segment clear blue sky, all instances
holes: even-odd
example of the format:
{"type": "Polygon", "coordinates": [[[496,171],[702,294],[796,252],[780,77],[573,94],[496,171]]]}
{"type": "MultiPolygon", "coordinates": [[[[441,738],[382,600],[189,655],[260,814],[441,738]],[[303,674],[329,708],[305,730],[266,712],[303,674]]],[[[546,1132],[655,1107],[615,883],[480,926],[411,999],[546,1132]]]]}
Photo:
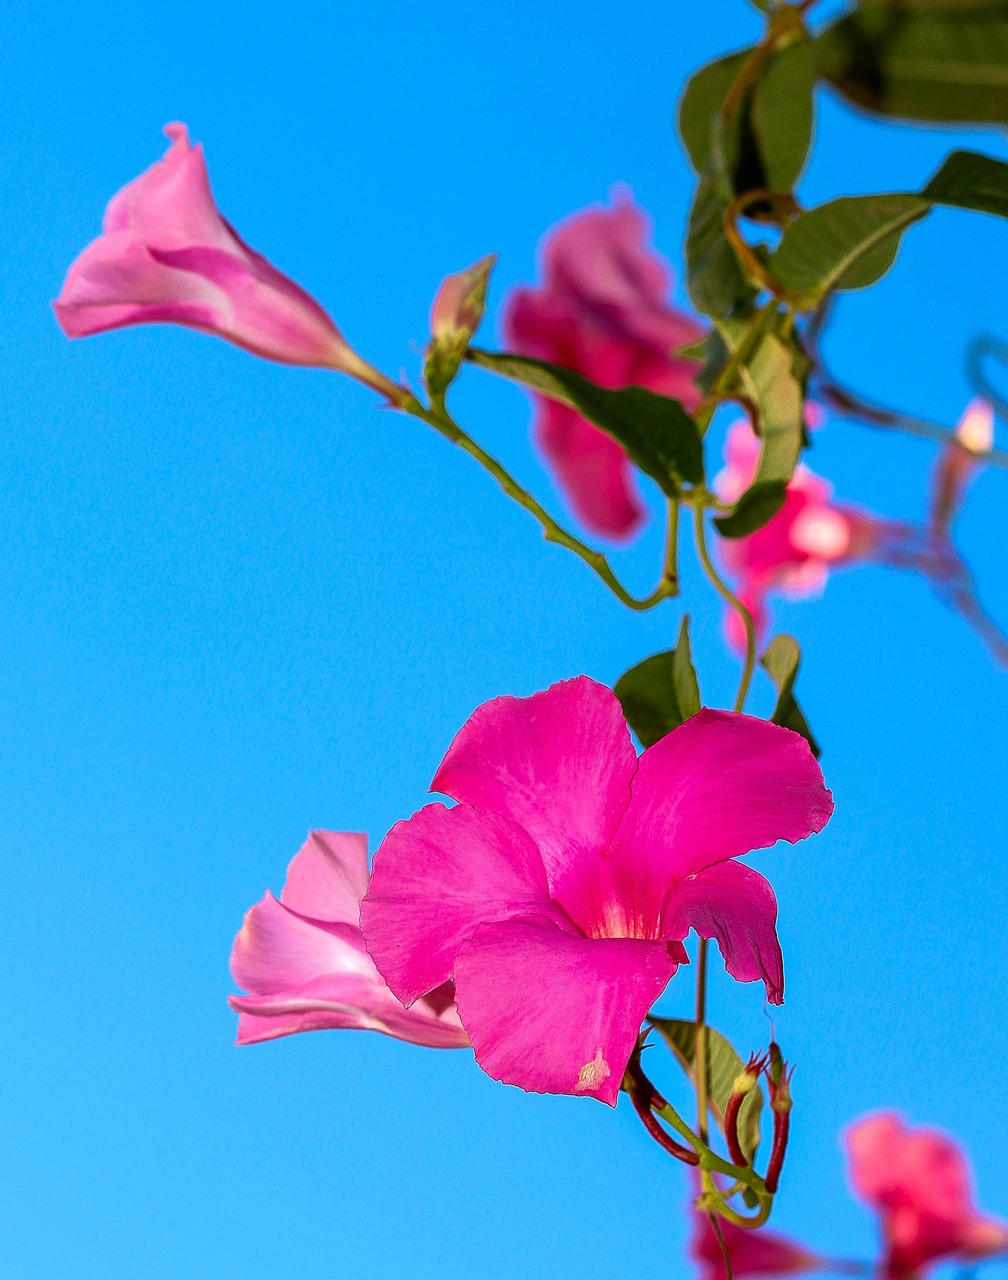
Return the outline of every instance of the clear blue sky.
{"type": "MultiPolygon", "coordinates": [[[[527,1277],[682,1275],[684,1179],[628,1113],[583,1100],[530,1098],[485,1079],[467,1056],[414,1049],[373,1035],[328,1033],[236,1050],[227,957],[244,910],[282,875],[309,826],[369,830],[373,840],[420,804],[445,745],[475,704],[584,671],[607,681],[675,635],[677,606],[625,617],[580,563],[549,547],[464,456],[336,376],[270,366],[200,334],[155,327],[68,344],[47,305],[113,192],[162,153],[161,125],[182,118],[205,144],[218,203],[247,239],[318,296],[361,351],[391,372],[416,372],[430,298],[441,276],[494,249],[502,255],[492,297],[533,274],[537,239],[555,220],[625,180],[658,220],[656,241],[677,265],[690,181],[672,126],[674,100],[689,69],[754,33],[756,14],[740,0],[622,5],[533,3],[336,5],[10,3],[0,61],[0,293],[3,425],[0,438],[0,800],[4,892],[0,1274],[16,1278],[527,1277]]],[[[802,690],[838,810],[821,839],[759,856],[779,895],[789,994],[776,1030],[797,1065],[795,1140],[775,1221],[823,1248],[868,1256],[872,1221],[845,1193],[836,1132],[859,1111],[886,1104],[954,1131],[971,1149],[985,1205],[1008,1216],[1003,1150],[1006,833],[1003,738],[1008,679],[919,581],[881,570],[838,574],[820,603],[779,609],[807,650],[802,690]]],[[[828,344],[832,362],[862,389],[951,423],[968,395],[960,353],[974,331],[1002,332],[1006,225],[947,211],[912,231],[897,269],[875,292],[843,302],[828,344]]],[[[804,198],[920,184],[953,140],[1004,151],[995,136],[887,129],[853,118],[827,99],[804,198]]],[[[816,441],[814,462],[844,497],[918,517],[932,449],[838,423],[816,441]]],[[[529,445],[523,395],[472,371],[457,395],[460,418],[544,498],[560,503],[529,445]]],[[[1008,621],[1004,473],[978,480],[960,531],[992,607],[1008,621]]],[[[720,638],[720,610],[690,569],[686,593],[704,600],[694,633],[706,699],[725,702],[737,671],[720,638]]],[[[748,1050],[768,1038],[758,990],[719,977],[710,1017],[748,1050]]],[[[618,561],[631,580],[650,583],[660,551],[656,528],[618,561]]],[[[689,977],[669,991],[669,1009],[689,1007],[689,977]]]]}

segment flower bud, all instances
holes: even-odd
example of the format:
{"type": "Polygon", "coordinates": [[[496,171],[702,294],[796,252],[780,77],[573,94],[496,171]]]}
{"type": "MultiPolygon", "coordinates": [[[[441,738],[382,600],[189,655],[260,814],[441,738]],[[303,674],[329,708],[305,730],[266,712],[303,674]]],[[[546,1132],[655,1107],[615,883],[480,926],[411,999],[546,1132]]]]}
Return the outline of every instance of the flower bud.
{"type": "Polygon", "coordinates": [[[993,443],[993,411],[991,403],[977,396],[967,407],[956,429],[954,440],[947,445],[936,463],[932,487],[930,526],[935,533],[946,534],[962,503],[966,489],[979,467],[978,456],[989,451],[993,443]]]}
{"type": "Polygon", "coordinates": [[[724,1126],[726,1141],[731,1159],[737,1165],[745,1167],[750,1163],[750,1159],[743,1150],[739,1135],[739,1120],[742,1105],[756,1087],[767,1065],[767,1058],[751,1055],[747,1064],[741,1073],[735,1079],[724,1111],[724,1126]]]}
{"type": "Polygon", "coordinates": [[[770,1157],[764,1179],[766,1189],[772,1194],[776,1193],[786,1152],[789,1133],[790,1115],[793,1104],[790,1085],[794,1067],[789,1070],[776,1043],[771,1043],[766,1075],[774,1119],[773,1143],[770,1157]]]}
{"type": "Polygon", "coordinates": [[[471,339],[482,321],[489,278],[497,259],[492,253],[464,271],[449,276],[442,282],[432,306],[430,319],[432,338],[428,348],[425,370],[425,379],[432,394],[441,394],[456,375],[471,339]]]}

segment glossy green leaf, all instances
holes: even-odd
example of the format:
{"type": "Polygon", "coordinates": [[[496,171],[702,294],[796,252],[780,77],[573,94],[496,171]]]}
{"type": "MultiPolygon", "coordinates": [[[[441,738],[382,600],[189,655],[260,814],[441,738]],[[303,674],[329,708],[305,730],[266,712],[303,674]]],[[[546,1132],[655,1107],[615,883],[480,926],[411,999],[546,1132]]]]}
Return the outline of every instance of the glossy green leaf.
{"type": "MultiPolygon", "coordinates": [[[[746,395],[756,405],[759,415],[758,430],[761,440],[760,460],[751,485],[736,503],[732,514],[715,518],[715,525],[722,536],[730,538],[745,536],[767,523],[784,505],[786,487],[795,470],[805,443],[802,382],[795,369],[803,362],[804,355],[773,332],[765,336],[752,357],[740,368],[740,378],[746,395]]],[[[740,340],[738,325],[727,327],[722,325],[721,330],[731,346],[740,340]]]]}
{"type": "Polygon", "coordinates": [[[772,723],[791,729],[805,737],[816,759],[821,755],[820,748],[796,699],[793,692],[801,661],[801,650],[796,640],[788,634],[780,634],[773,639],[760,659],[762,665],[773,681],[778,693],[777,701],[771,719],[772,723]]]}
{"type": "Polygon", "coordinates": [[[1002,3],[980,5],[974,0],[904,0],[900,3],[865,3],[821,34],[815,44],[820,71],[851,102],[870,111],[892,117],[926,121],[998,124],[1008,122],[1008,8],[1002,3]]]}
{"type": "Polygon", "coordinates": [[[677,644],[674,649],[651,656],[624,673],[615,684],[614,691],[621,704],[629,725],[645,748],[652,745],[700,710],[701,702],[697,676],[692,662],[689,635],[689,618],[687,614],[682,620],[677,644]]]}
{"type": "Polygon", "coordinates": [[[636,465],[655,480],[667,495],[676,496],[681,481],[697,484],[703,481],[703,450],[696,424],[679,402],[641,387],[608,390],[561,366],[516,355],[492,353],[471,347],[467,358],[480,367],[513,380],[573,408],[621,444],[636,465]]]}
{"type": "MultiPolygon", "coordinates": [[[[710,1113],[719,1129],[724,1133],[724,1111],[736,1077],[743,1071],[745,1064],[726,1038],[711,1027],[707,1027],[707,1082],[710,1113]]],[[[664,1040],[696,1087],[696,1023],[678,1019],[648,1018],[664,1040]]],[[[760,1142],[759,1117],[763,1101],[762,1089],[757,1084],[741,1107],[739,1121],[739,1140],[743,1151],[751,1160],[760,1142]]]]}

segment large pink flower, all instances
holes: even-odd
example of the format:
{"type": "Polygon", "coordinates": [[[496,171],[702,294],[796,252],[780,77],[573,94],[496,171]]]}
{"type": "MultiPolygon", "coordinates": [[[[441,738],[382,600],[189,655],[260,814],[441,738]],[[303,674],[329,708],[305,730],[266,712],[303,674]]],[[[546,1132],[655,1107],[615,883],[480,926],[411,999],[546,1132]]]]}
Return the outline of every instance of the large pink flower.
{"type": "MultiPolygon", "coordinates": [[[[739,1279],[748,1276],[784,1277],[830,1268],[830,1263],[786,1237],[763,1228],[754,1230],[741,1228],[723,1218],[719,1224],[732,1266],[732,1274],[739,1279]]],[[[694,1210],[692,1214],[693,1228],[689,1245],[690,1256],[700,1267],[700,1280],[727,1280],[724,1252],[711,1224],[709,1215],[694,1210]]]]}
{"type": "Polygon", "coordinates": [[[232,1008],[239,1013],[238,1044],[247,1044],[309,1030],[352,1028],[376,1030],[403,1040],[439,1048],[463,1047],[469,1044],[455,1009],[451,983],[441,984],[408,1010],[392,995],[367,953],[359,928],[359,905],[368,885],[367,838],[363,834],[314,831],[289,865],[287,879],[279,901],[269,891],[248,913],[232,949],[231,969],[234,980],[251,994],[228,997],[232,1008]]]}
{"type": "Polygon", "coordinates": [[[394,399],[400,390],[354,353],[326,313],[313,298],[242,241],[215,207],[201,145],[191,146],[185,126],[176,122],[165,127],[172,144],[164,158],[120,191],[107,207],[102,234],[73,263],[53,309],[67,336],[80,337],[139,323],[172,322],[217,334],[261,356],[286,363],[330,367],[353,375],[394,399]]]}
{"type": "MultiPolygon", "coordinates": [[[[511,295],[505,314],[506,341],[513,351],[563,365],[610,389],[638,384],[693,406],[700,397],[693,381],[699,365],[675,353],[704,335],[701,324],[668,305],[669,273],[666,264],[646,243],[648,225],[644,213],[625,195],[610,208],[592,208],[576,215],[548,235],[542,250],[543,282],[539,288],[520,288],[511,295]]],[[[545,397],[536,397],[535,436],[578,518],[594,531],[615,538],[627,538],[639,528],[645,513],[623,448],[571,409],[545,397]]]]}
{"type": "Polygon", "coordinates": [[[682,943],[690,928],[719,942],[728,971],[740,981],[763,980],[773,1003],[783,999],[783,965],[775,928],[777,904],[768,881],[734,859],[752,849],[801,839],[825,825],[833,805],[806,742],[794,733],[746,716],[703,710],[637,758],[618,700],[609,689],[581,676],[528,698],[500,697],[478,708],[457,734],[431,786],[459,802],[452,808],[433,803],[391,830],[379,850],[360,916],[367,947],[393,992],[407,1005],[452,978],[460,1015],[482,1068],[495,1078],[537,1092],[587,1094],[614,1105],[642,1019],[686,956],[682,943]]]}
{"type": "MultiPolygon", "coordinates": [[[[830,484],[801,464],[789,483],[783,508],[763,527],[742,538],[721,540],[720,553],[724,564],[737,581],[737,593],[753,615],[759,637],[765,633],[768,619],[766,600],[768,595],[778,591],[797,598],[821,591],[833,566],[895,555],[893,549],[917,540],[917,534],[910,526],[884,520],[857,507],[833,502],[830,484]]],[[[749,423],[740,420],[729,429],[725,446],[726,467],[715,480],[716,491],[725,502],[735,502],[752,481],[759,461],[760,444],[749,423]]],[[[734,609],[727,616],[729,635],[735,647],[744,647],[746,637],[734,609]]]]}
{"type": "Polygon", "coordinates": [[[855,1192],[878,1211],[886,1251],[885,1265],[891,1277],[911,1277],[933,1262],[950,1257],[968,1261],[988,1257],[1008,1250],[1008,1225],[983,1215],[974,1207],[969,1170],[962,1152],[949,1137],[929,1129],[910,1130],[894,1113],[882,1113],[859,1120],[846,1133],[850,1176],[855,1192]]]}

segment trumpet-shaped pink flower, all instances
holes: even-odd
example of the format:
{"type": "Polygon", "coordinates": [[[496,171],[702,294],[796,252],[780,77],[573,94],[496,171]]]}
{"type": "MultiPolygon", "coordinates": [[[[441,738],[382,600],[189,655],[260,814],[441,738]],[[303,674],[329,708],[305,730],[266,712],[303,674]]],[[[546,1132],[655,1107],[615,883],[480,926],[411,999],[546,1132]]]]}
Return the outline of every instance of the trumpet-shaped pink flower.
{"type": "MultiPolygon", "coordinates": [[[[720,1218],[719,1224],[732,1266],[732,1274],[738,1278],[750,1276],[785,1277],[829,1268],[830,1264],[787,1237],[762,1228],[755,1230],[745,1229],[720,1218]]],[[[692,1214],[693,1227],[689,1247],[690,1256],[700,1267],[700,1280],[727,1280],[724,1252],[711,1224],[709,1215],[694,1210],[692,1214]]]]}
{"type": "Polygon", "coordinates": [[[763,980],[773,1003],[783,999],[783,965],[776,933],[776,900],[767,880],[734,858],[782,839],[797,841],[824,827],[833,805],[806,742],[796,734],[750,717],[705,709],[637,757],[618,701],[609,689],[581,676],[528,698],[500,697],[478,708],[457,734],[431,786],[459,802],[452,808],[433,803],[391,830],[379,850],[360,916],[367,947],[393,992],[407,1005],[453,979],[459,1012],[480,1064],[491,1077],[536,1092],[586,1094],[613,1105],[642,1020],[686,956],[682,942],[691,928],[719,942],[728,972],[741,981],[763,980]]]}
{"type": "Polygon", "coordinates": [[[989,401],[977,396],[970,402],[957,425],[954,441],[944,449],[938,460],[933,477],[930,512],[930,529],[937,536],[946,535],[962,504],[967,488],[982,464],[977,456],[991,449],[994,436],[993,408],[989,401]]]}
{"type": "MultiPolygon", "coordinates": [[[[720,553],[724,564],[737,581],[737,593],[753,615],[759,637],[765,633],[768,619],[766,599],[774,591],[797,597],[821,592],[831,568],[853,562],[888,558],[895,548],[917,539],[912,527],[881,519],[855,506],[834,503],[830,484],[801,464],[788,484],[784,506],[765,526],[742,538],[721,540],[720,553]]],[[[759,461],[760,443],[749,424],[740,420],[729,429],[725,447],[726,466],[714,482],[719,496],[726,502],[735,502],[752,481],[759,461]]],[[[728,636],[736,647],[745,648],[744,630],[735,610],[727,613],[728,636]]]]}
{"type": "Polygon", "coordinates": [[[363,834],[314,831],[289,865],[287,879],[279,901],[269,891],[248,913],[232,949],[231,969],[234,980],[251,994],[229,997],[230,1006],[239,1013],[238,1044],[252,1043],[304,1031],[351,1028],[375,1030],[403,1040],[438,1048],[464,1047],[469,1044],[455,1009],[451,983],[438,985],[408,1010],[392,995],[365,949],[359,926],[360,901],[368,886],[367,839],[363,834]]]}
{"type": "Polygon", "coordinates": [[[176,122],[165,127],[172,144],[164,158],[120,191],[107,206],[102,235],[89,245],[72,265],[53,309],[66,335],[80,337],[139,323],[171,322],[217,334],[260,356],[291,364],[329,367],[351,374],[395,400],[402,390],[355,354],[317,301],[242,241],[215,207],[201,145],[191,146],[185,126],[176,122]]]}
{"type": "Polygon", "coordinates": [[[891,1277],[912,1277],[930,1264],[952,1256],[968,1262],[1008,1251],[1008,1225],[983,1215],[974,1207],[969,1170],[961,1150],[949,1137],[929,1129],[910,1130],[894,1113],[882,1113],[859,1120],[846,1133],[850,1178],[855,1192],[879,1213],[885,1249],[885,1267],[891,1277]]]}
{"type": "MultiPolygon", "coordinates": [[[[697,321],[668,304],[670,279],[666,263],[646,244],[647,218],[628,196],[619,197],[612,208],[594,208],[575,215],[548,236],[543,247],[543,284],[537,288],[520,288],[511,295],[505,316],[506,340],[512,351],[565,366],[610,389],[639,385],[694,405],[700,398],[693,380],[700,366],[676,352],[703,337],[705,331],[697,321]]],[[[645,512],[623,447],[567,406],[537,395],[534,432],[539,445],[578,518],[593,531],[614,538],[628,538],[640,527],[645,512]]]]}

